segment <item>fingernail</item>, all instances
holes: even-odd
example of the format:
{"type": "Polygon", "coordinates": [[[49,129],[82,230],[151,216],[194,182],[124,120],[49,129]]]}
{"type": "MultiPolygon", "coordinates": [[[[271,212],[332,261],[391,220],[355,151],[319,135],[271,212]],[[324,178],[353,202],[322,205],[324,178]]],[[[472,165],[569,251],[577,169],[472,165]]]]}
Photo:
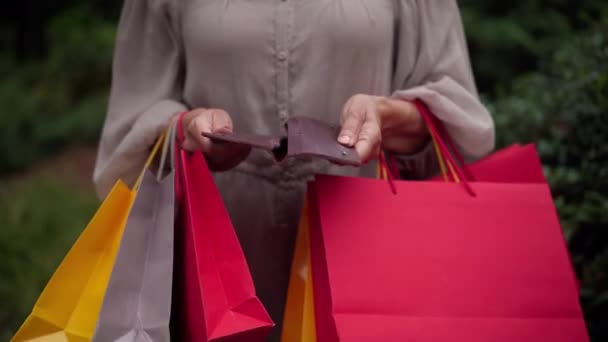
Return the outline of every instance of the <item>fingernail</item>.
{"type": "Polygon", "coordinates": [[[227,126],[225,126],[215,130],[215,132],[220,133],[229,133],[231,132],[231,128],[227,126]]]}
{"type": "Polygon", "coordinates": [[[346,135],[343,135],[338,138],[338,142],[342,143],[343,144],[349,144],[351,143],[351,139],[350,137],[346,135]]]}

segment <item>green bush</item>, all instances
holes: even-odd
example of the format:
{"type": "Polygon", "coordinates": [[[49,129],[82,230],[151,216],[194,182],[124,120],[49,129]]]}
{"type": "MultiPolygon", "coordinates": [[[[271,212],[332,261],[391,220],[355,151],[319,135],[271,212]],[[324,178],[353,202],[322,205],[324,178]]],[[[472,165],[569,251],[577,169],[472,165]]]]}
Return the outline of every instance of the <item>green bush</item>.
{"type": "MultiPolygon", "coordinates": [[[[477,81],[496,119],[499,147],[516,142],[537,142],[582,286],[581,299],[590,333],[594,341],[608,341],[608,217],[608,49],[608,25],[604,23],[587,30],[597,18],[608,18],[608,2],[593,0],[544,0],[509,1],[460,0],[461,7],[477,81]]],[[[44,59],[19,61],[3,52],[0,56],[0,128],[0,174],[22,170],[37,160],[56,153],[68,144],[96,143],[106,107],[107,92],[110,81],[111,57],[119,0],[90,2],[74,8],[75,1],[52,1],[62,11],[50,21],[44,41],[49,48],[44,59]],[[102,7],[110,9],[100,15],[102,7]]],[[[92,194],[76,192],[53,181],[31,180],[17,187],[0,185],[0,261],[0,341],[7,340],[29,312],[46,281],[92,214],[96,201],[92,194]]],[[[6,45],[15,40],[0,27],[0,40],[6,45]]]]}
{"type": "Polygon", "coordinates": [[[90,192],[74,190],[70,187],[49,179],[28,179],[18,185],[7,186],[0,183],[0,221],[3,225],[0,234],[0,297],[0,341],[8,341],[29,313],[47,281],[89,220],[98,204],[97,198],[90,192]]]}
{"type": "Polygon", "coordinates": [[[574,32],[584,29],[594,20],[608,17],[608,1],[582,0],[577,1],[563,0],[489,1],[485,0],[459,0],[470,48],[472,61],[478,83],[483,93],[494,94],[495,88],[504,85],[508,86],[513,79],[524,72],[536,70],[541,60],[558,47],[574,32]]]}
{"type": "Polygon", "coordinates": [[[499,145],[503,146],[518,141],[537,143],[560,215],[562,225],[567,235],[574,263],[582,285],[581,299],[590,333],[597,342],[608,340],[608,228],[608,144],[608,20],[587,32],[571,37],[553,54],[552,58],[542,65],[540,71],[518,78],[508,90],[503,90],[491,107],[495,116],[499,145]]]}
{"type": "Polygon", "coordinates": [[[93,12],[85,7],[80,7],[64,13],[53,20],[49,28],[49,38],[51,45],[49,57],[42,61],[31,61],[21,65],[6,57],[0,59],[0,71],[4,76],[0,82],[0,107],[3,111],[0,121],[3,133],[0,137],[0,174],[21,169],[29,165],[36,160],[54,153],[69,144],[89,143],[95,144],[100,132],[106,107],[115,27],[114,23],[107,22],[95,16],[93,12]]]}

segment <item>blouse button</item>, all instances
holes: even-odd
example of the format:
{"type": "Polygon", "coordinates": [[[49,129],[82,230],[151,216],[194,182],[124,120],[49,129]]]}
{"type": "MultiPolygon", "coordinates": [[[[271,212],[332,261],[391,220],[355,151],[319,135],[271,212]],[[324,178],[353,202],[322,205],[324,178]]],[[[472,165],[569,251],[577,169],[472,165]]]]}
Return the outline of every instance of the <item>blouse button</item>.
{"type": "Polygon", "coordinates": [[[284,51],[280,51],[282,52],[279,52],[278,56],[277,56],[280,61],[285,61],[287,58],[287,53],[284,51]]]}

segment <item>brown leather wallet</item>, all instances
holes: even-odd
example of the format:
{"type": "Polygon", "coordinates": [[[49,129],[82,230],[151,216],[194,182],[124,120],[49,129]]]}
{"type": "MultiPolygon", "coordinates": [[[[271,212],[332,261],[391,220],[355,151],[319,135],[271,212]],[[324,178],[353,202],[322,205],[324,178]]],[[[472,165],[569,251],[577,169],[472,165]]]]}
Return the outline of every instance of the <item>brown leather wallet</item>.
{"type": "Polygon", "coordinates": [[[254,148],[259,148],[270,152],[279,163],[287,158],[296,158],[302,156],[311,156],[325,159],[333,163],[341,165],[361,166],[361,160],[355,149],[341,144],[336,141],[339,133],[339,128],[333,127],[321,121],[305,117],[293,117],[287,121],[286,126],[287,136],[271,136],[263,135],[221,132],[211,133],[203,133],[203,136],[207,137],[218,143],[234,143],[248,145],[254,148]]]}

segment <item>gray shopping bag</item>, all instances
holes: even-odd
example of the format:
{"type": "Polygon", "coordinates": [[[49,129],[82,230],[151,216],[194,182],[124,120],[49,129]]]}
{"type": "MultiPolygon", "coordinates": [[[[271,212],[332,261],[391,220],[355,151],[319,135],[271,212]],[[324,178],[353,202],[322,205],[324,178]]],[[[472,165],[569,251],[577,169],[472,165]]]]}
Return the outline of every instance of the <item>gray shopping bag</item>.
{"type": "MultiPolygon", "coordinates": [[[[170,172],[161,179],[160,174],[164,168],[159,166],[159,177],[155,176],[150,170],[146,170],[127,222],[116,261],[115,262],[98,321],[93,341],[100,342],[118,341],[123,342],[133,342],[148,341],[161,342],[170,341],[169,324],[171,305],[173,262],[174,220],[174,172],[170,172]]],[[[165,144],[161,166],[169,144],[165,144]]]]}

